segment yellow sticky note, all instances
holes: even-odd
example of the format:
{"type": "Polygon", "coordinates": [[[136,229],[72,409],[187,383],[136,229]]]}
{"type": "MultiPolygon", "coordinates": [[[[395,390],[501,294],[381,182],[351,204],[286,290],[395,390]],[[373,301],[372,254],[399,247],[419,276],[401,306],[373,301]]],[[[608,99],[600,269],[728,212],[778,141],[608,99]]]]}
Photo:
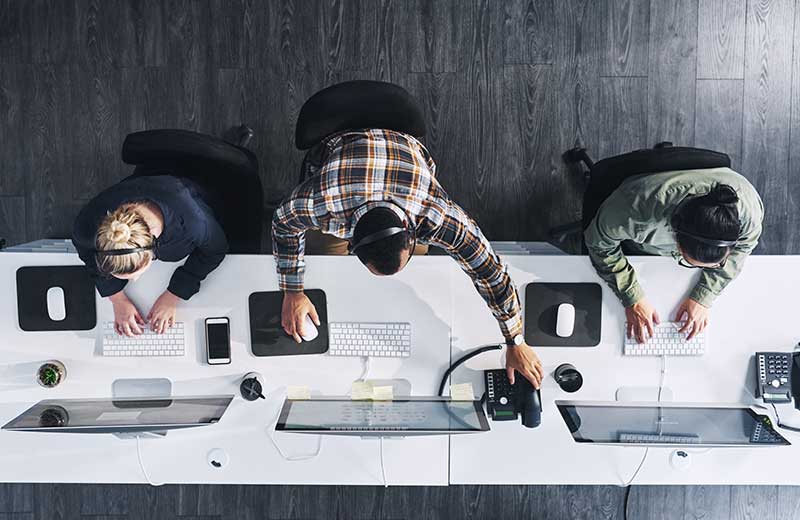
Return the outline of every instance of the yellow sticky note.
{"type": "Polygon", "coordinates": [[[287,395],[288,399],[295,400],[307,400],[311,398],[311,389],[307,386],[288,386],[287,391],[287,395]]]}
{"type": "Polygon", "coordinates": [[[373,395],[373,387],[371,383],[364,381],[355,381],[351,386],[351,393],[350,395],[352,400],[367,400],[372,399],[373,395]]]}
{"type": "Polygon", "coordinates": [[[393,386],[377,386],[373,388],[373,400],[389,401],[393,400],[393,386]]]}
{"type": "Polygon", "coordinates": [[[461,384],[450,385],[450,394],[451,400],[460,401],[475,401],[474,395],[473,388],[471,383],[463,383],[461,384]]]}

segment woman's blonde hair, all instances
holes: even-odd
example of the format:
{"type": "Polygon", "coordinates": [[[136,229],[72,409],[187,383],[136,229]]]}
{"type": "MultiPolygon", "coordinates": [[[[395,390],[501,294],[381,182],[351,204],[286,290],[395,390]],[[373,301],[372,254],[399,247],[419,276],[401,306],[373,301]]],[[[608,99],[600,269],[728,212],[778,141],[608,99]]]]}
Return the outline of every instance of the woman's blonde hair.
{"type": "Polygon", "coordinates": [[[118,255],[103,255],[102,251],[148,247],[152,247],[154,239],[149,227],[137,209],[137,203],[125,203],[112,212],[108,213],[99,226],[96,238],[96,248],[98,252],[96,256],[96,262],[98,270],[106,275],[129,274],[138,270],[149,262],[153,256],[152,251],[148,250],[118,255]]]}

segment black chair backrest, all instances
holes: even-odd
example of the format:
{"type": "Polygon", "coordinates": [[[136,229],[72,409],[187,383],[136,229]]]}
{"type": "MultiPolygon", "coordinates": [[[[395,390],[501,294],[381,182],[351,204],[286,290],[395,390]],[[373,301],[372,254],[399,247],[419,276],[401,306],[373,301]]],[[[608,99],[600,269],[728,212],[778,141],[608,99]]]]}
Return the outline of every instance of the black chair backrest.
{"type": "Polygon", "coordinates": [[[591,171],[590,181],[584,196],[582,221],[584,230],[590,224],[602,204],[627,178],[637,175],[670,171],[731,167],[730,156],[720,152],[699,148],[670,146],[661,148],[643,149],[604,159],[595,163],[591,171]]]}
{"type": "Polygon", "coordinates": [[[296,147],[301,150],[309,149],[330,135],[341,131],[368,128],[393,130],[419,137],[425,136],[425,125],[422,111],[416,101],[405,89],[392,83],[361,80],[340,83],[321,90],[308,99],[302,107],[297,120],[295,140],[296,147]]]}

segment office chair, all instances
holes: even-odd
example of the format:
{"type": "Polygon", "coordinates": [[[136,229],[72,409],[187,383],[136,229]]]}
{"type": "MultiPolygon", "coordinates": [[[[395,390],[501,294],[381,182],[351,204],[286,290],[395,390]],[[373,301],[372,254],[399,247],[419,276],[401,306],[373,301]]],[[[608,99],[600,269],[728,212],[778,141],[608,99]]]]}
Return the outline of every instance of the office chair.
{"type": "Polygon", "coordinates": [[[229,242],[230,254],[257,254],[261,252],[261,241],[263,225],[264,197],[256,156],[243,146],[254,136],[252,131],[243,124],[233,132],[237,140],[237,145],[212,136],[184,130],[168,129],[143,131],[129,134],[125,139],[122,149],[122,158],[125,163],[136,166],[132,177],[169,174],[189,178],[198,184],[209,199],[209,203],[217,216],[229,242]]]}
{"type": "Polygon", "coordinates": [[[723,153],[706,149],[687,147],[675,147],[669,142],[661,142],[651,149],[643,149],[603,159],[595,163],[590,157],[585,148],[574,148],[564,153],[563,157],[567,164],[574,165],[581,163],[586,167],[585,178],[585,187],[581,220],[553,228],[549,232],[550,238],[556,241],[563,241],[567,236],[583,232],[593,220],[602,204],[627,178],[638,175],[682,170],[730,167],[731,163],[729,156],[723,153]]]}
{"type": "Polygon", "coordinates": [[[332,134],[343,131],[368,128],[392,130],[409,134],[415,137],[422,137],[427,132],[422,111],[415,99],[403,88],[392,83],[364,80],[357,80],[336,84],[319,91],[308,99],[301,108],[296,125],[295,140],[296,147],[301,150],[308,150],[332,134]]]}

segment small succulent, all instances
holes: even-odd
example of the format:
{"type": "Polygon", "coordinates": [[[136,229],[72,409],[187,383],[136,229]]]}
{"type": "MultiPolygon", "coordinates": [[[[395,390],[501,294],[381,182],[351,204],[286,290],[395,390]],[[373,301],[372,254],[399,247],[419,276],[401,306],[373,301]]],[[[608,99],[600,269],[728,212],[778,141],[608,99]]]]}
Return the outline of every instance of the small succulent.
{"type": "Polygon", "coordinates": [[[52,364],[44,364],[39,370],[39,378],[43,386],[50,387],[56,386],[61,380],[61,375],[60,371],[58,367],[52,364]]]}

